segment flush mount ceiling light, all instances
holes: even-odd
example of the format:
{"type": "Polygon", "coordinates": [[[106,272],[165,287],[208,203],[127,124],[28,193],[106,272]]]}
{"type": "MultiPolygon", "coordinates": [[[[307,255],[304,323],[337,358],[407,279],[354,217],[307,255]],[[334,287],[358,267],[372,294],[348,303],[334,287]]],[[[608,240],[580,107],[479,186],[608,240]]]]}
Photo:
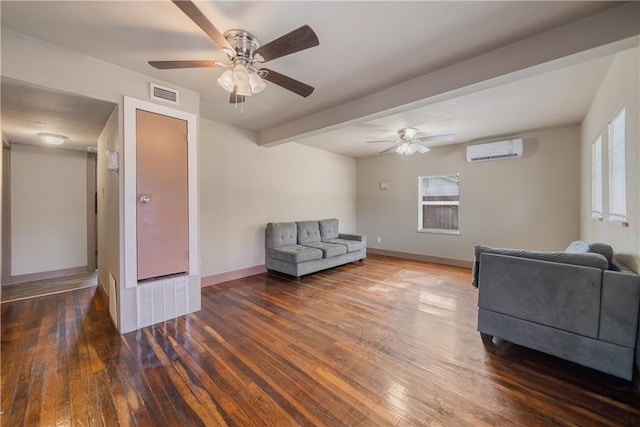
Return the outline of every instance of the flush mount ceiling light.
{"type": "Polygon", "coordinates": [[[39,133],[40,139],[41,137],[42,142],[51,145],[62,145],[68,137],[63,135],[56,134],[50,133],[39,133]]]}

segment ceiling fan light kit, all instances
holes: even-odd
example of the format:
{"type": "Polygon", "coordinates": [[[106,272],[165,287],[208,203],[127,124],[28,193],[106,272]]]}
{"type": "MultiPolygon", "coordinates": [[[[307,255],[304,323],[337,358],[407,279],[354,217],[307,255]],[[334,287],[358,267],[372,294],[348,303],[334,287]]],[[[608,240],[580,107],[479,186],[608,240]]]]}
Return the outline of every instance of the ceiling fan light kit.
{"type": "Polygon", "coordinates": [[[220,33],[217,29],[202,13],[192,1],[178,0],[172,2],[179,8],[215,42],[225,53],[229,58],[230,62],[226,64],[217,61],[205,60],[149,61],[150,65],[158,69],[167,69],[209,67],[225,67],[226,69],[217,80],[218,84],[230,94],[229,102],[235,104],[244,102],[245,97],[262,92],[267,87],[264,79],[306,98],[315,88],[287,76],[265,68],[258,68],[259,64],[319,45],[317,34],[307,25],[298,28],[265,45],[249,32],[239,29],[233,29],[220,33]]]}

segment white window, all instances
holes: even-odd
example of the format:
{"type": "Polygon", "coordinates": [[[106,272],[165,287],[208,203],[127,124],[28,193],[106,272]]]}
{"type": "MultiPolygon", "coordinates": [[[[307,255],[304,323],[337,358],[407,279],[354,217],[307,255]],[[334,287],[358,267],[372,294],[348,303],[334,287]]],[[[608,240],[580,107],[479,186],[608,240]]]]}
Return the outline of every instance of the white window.
{"type": "Polygon", "coordinates": [[[425,176],[419,177],[419,201],[418,205],[419,209],[418,215],[419,219],[418,227],[418,231],[451,234],[459,234],[458,222],[459,204],[459,173],[445,175],[425,176]]]}
{"type": "Polygon", "coordinates": [[[625,108],[623,107],[609,123],[609,220],[616,222],[627,223],[626,183],[625,156],[625,108]]]}
{"type": "Polygon", "coordinates": [[[602,193],[603,189],[602,184],[602,136],[599,134],[592,144],[592,200],[591,216],[595,219],[601,220],[603,216],[602,211],[603,213],[602,193]]]}

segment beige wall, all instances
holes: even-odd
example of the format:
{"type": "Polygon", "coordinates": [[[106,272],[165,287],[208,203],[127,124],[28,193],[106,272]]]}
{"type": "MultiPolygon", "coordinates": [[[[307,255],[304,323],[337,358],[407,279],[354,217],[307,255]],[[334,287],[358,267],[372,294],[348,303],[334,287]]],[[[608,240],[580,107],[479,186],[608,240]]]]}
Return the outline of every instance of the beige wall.
{"type": "Polygon", "coordinates": [[[86,210],[87,202],[86,153],[55,149],[49,149],[13,144],[11,150],[11,270],[13,276],[87,266],[87,225],[86,210]]]}
{"type": "Polygon", "coordinates": [[[638,48],[618,53],[581,125],[581,143],[582,147],[581,166],[581,236],[586,240],[610,243],[621,256],[622,260],[637,271],[640,264],[640,193],[639,176],[640,152],[639,61],[638,48]],[[628,227],[606,221],[608,201],[608,123],[624,104],[626,108],[626,170],[628,227]],[[591,144],[598,134],[602,134],[604,163],[603,172],[603,195],[604,221],[591,220],[591,144]]]}
{"type": "Polygon", "coordinates": [[[264,230],[267,222],[290,221],[335,217],[339,219],[341,229],[346,232],[356,232],[355,197],[356,162],[352,159],[293,143],[270,148],[256,146],[255,134],[217,122],[201,118],[199,142],[200,198],[200,230],[202,277],[206,277],[257,266],[264,265],[264,230]]]}
{"type": "Polygon", "coordinates": [[[109,151],[117,151],[118,143],[118,122],[119,110],[115,108],[98,139],[97,174],[98,232],[98,266],[99,282],[108,296],[109,292],[109,273],[120,271],[120,260],[119,256],[120,235],[118,201],[119,191],[118,171],[107,171],[107,161],[105,153],[109,151]]]}
{"type": "Polygon", "coordinates": [[[423,155],[416,154],[404,161],[394,154],[358,160],[357,189],[357,220],[359,232],[366,234],[369,248],[373,248],[469,262],[473,259],[473,244],[479,244],[540,250],[561,250],[579,236],[579,159],[580,137],[578,126],[525,133],[517,136],[524,138],[524,154],[523,158],[472,163],[466,161],[465,144],[436,148],[423,155]],[[418,176],[443,174],[459,172],[461,197],[459,219],[460,235],[417,233],[418,176]],[[389,190],[379,190],[379,182],[388,182],[389,190]],[[382,243],[375,242],[378,236],[382,237],[382,243]]]}

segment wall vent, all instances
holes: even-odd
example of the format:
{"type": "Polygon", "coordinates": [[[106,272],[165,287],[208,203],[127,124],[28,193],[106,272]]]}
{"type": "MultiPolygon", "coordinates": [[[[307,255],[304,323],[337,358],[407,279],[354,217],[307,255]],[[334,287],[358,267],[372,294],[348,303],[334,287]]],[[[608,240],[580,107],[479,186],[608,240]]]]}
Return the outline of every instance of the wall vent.
{"type": "Polygon", "coordinates": [[[152,99],[169,103],[176,105],[179,105],[179,93],[177,90],[165,87],[152,83],[150,83],[150,98],[152,99]]]}

